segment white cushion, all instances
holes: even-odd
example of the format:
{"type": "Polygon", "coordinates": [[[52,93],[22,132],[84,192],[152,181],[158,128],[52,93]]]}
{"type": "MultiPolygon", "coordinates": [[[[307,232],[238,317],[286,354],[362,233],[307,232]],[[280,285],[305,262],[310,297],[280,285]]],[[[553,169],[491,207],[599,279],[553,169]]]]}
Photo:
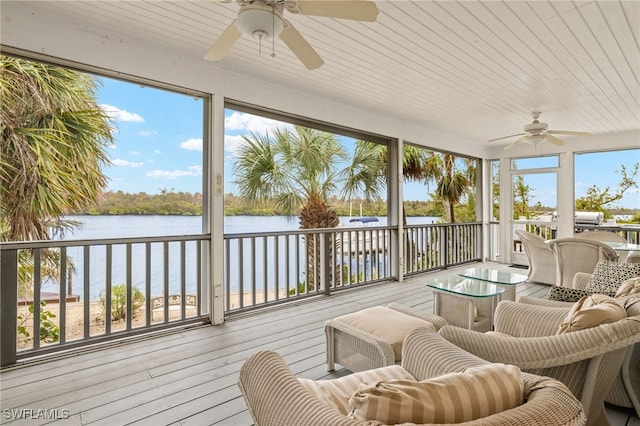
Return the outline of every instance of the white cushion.
{"type": "Polygon", "coordinates": [[[481,418],[517,407],[524,402],[524,387],[519,368],[511,365],[499,364],[488,364],[483,366],[469,368],[461,373],[452,373],[421,382],[406,380],[381,381],[371,384],[362,385],[350,400],[350,417],[361,421],[376,421],[385,424],[414,423],[459,423],[481,418]]]}

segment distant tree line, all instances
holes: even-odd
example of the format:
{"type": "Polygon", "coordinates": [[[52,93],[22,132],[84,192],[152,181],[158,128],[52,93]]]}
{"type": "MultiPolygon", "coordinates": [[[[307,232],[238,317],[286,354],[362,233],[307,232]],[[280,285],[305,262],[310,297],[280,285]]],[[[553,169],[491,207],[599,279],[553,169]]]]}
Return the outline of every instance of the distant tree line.
{"type": "Polygon", "coordinates": [[[144,192],[134,193],[127,193],[122,191],[110,192],[103,192],[95,205],[87,208],[75,210],[70,214],[97,215],[172,215],[193,216],[202,215],[202,194],[198,193],[193,194],[186,192],[174,192],[170,190],[163,189],[160,194],[148,194],[144,192]]]}
{"type": "MultiPolygon", "coordinates": [[[[75,210],[70,214],[77,215],[175,215],[190,216],[202,214],[202,194],[198,193],[178,192],[163,189],[160,194],[149,194],[144,192],[130,193],[119,191],[102,193],[97,203],[93,206],[75,210]]],[[[287,215],[287,213],[275,203],[267,201],[253,206],[248,205],[242,197],[229,193],[224,196],[224,211],[227,216],[247,215],[254,216],[272,216],[287,215]]],[[[339,216],[359,216],[361,204],[363,216],[387,216],[387,202],[367,202],[357,199],[351,202],[332,197],[327,201],[339,216]]],[[[407,216],[425,216],[442,217],[444,213],[442,204],[429,201],[404,201],[404,208],[407,216]]]]}

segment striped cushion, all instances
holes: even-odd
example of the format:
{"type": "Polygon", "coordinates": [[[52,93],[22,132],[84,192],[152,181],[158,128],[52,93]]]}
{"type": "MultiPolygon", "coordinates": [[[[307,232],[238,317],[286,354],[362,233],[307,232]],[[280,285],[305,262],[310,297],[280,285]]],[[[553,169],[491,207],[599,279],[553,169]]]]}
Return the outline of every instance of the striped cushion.
{"type": "Polygon", "coordinates": [[[521,405],[524,401],[524,387],[519,368],[514,366],[502,364],[489,364],[484,366],[468,368],[463,373],[452,373],[422,382],[403,380],[381,381],[368,385],[362,385],[350,401],[350,411],[349,416],[357,420],[376,421],[386,424],[411,423],[458,423],[485,417],[521,405]]]}
{"type": "Polygon", "coordinates": [[[415,378],[403,368],[397,365],[393,365],[376,369],[355,373],[336,379],[318,381],[300,378],[298,379],[305,389],[309,392],[316,398],[344,415],[348,415],[348,404],[349,400],[358,389],[361,384],[370,384],[382,380],[391,380],[395,379],[415,381],[415,378]]]}

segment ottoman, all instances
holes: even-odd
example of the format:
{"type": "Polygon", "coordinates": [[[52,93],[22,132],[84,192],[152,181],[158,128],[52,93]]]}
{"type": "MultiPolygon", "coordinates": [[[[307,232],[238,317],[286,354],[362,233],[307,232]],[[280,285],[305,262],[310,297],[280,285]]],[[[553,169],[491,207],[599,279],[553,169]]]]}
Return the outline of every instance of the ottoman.
{"type": "Polygon", "coordinates": [[[353,372],[361,371],[398,364],[401,360],[402,343],[407,334],[415,328],[424,327],[429,328],[435,332],[445,325],[447,321],[438,316],[402,305],[393,303],[386,306],[376,306],[328,320],[325,324],[327,359],[327,371],[333,371],[335,362],[353,372]]]}

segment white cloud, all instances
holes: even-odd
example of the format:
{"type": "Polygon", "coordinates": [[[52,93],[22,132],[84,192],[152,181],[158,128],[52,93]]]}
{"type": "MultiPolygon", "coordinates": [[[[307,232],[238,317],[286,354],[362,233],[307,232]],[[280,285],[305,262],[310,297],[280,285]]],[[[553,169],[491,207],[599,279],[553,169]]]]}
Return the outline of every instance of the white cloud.
{"type": "Polygon", "coordinates": [[[114,159],[113,161],[112,159],[112,164],[116,166],[132,167],[137,168],[135,167],[140,167],[144,165],[144,163],[140,162],[131,162],[127,160],[121,159],[114,159]]]}
{"type": "Polygon", "coordinates": [[[130,122],[144,122],[143,117],[136,113],[134,113],[124,110],[118,108],[118,107],[106,104],[101,104],[100,106],[103,110],[111,119],[119,121],[130,122]]]}
{"type": "Polygon", "coordinates": [[[186,149],[187,150],[202,151],[203,147],[203,140],[199,138],[190,138],[180,144],[180,148],[186,149]]]}
{"type": "Polygon", "coordinates": [[[155,170],[147,172],[145,176],[156,178],[162,178],[175,179],[180,177],[189,176],[198,176],[202,175],[202,166],[191,166],[186,170],[176,170],[172,171],[166,170],[155,170]]]}
{"type": "Polygon", "coordinates": [[[229,135],[225,134],[224,141],[224,145],[225,151],[230,151],[234,156],[245,141],[241,135],[229,135]]]}
{"type": "Polygon", "coordinates": [[[225,129],[229,131],[244,131],[256,133],[263,133],[267,130],[278,128],[294,128],[291,124],[282,122],[267,118],[239,112],[233,112],[230,116],[225,118],[225,129]]]}
{"type": "Polygon", "coordinates": [[[154,150],[154,153],[158,154],[162,154],[162,151],[158,150],[154,150]]]}
{"type": "Polygon", "coordinates": [[[158,133],[156,131],[148,130],[141,130],[143,131],[139,131],[138,134],[143,137],[147,137],[152,136],[158,133]]]}
{"type": "Polygon", "coordinates": [[[137,151],[133,151],[133,150],[129,152],[129,155],[137,156],[141,155],[141,153],[137,151]]]}

